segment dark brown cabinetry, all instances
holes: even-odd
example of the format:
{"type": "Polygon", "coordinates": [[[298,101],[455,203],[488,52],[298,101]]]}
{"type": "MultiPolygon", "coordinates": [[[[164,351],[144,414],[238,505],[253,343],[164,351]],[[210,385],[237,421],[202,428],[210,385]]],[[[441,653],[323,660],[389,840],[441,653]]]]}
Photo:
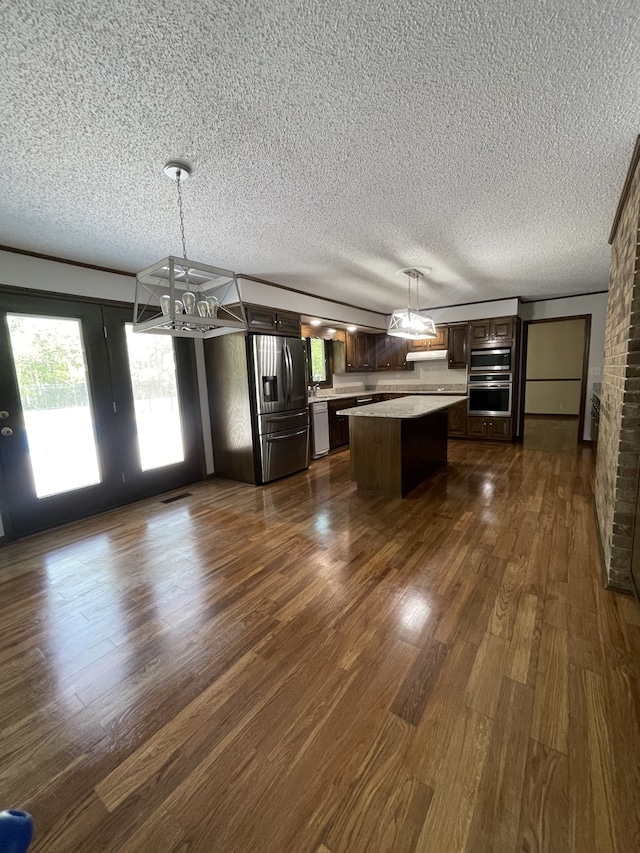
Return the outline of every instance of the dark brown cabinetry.
{"type": "Polygon", "coordinates": [[[509,343],[513,342],[515,330],[515,317],[504,317],[502,318],[494,318],[469,322],[469,337],[471,348],[477,344],[490,343],[509,343]]]}
{"type": "Polygon", "coordinates": [[[360,334],[348,334],[346,338],[346,372],[368,372],[376,370],[376,350],[377,340],[379,336],[371,334],[362,333],[360,334]]]}
{"type": "Polygon", "coordinates": [[[328,405],[329,427],[329,439],[330,449],[334,449],[349,443],[349,418],[346,416],[337,416],[336,412],[340,410],[352,407],[356,405],[356,398],[350,398],[333,401],[329,401],[328,405]]]}
{"type": "Polygon", "coordinates": [[[376,346],[376,357],[377,371],[392,371],[405,370],[406,366],[407,344],[406,340],[397,337],[386,335],[379,335],[376,346]]]}
{"type": "Polygon", "coordinates": [[[448,346],[448,326],[436,326],[436,338],[424,340],[408,340],[408,351],[422,351],[445,350],[448,346]]]}
{"type": "Polygon", "coordinates": [[[468,364],[468,323],[451,324],[448,328],[448,368],[454,368],[465,369],[468,364]]]}
{"type": "Polygon", "coordinates": [[[491,418],[478,416],[469,416],[467,419],[467,436],[492,440],[511,440],[512,436],[512,419],[496,417],[491,418]]]}
{"type": "Polygon", "coordinates": [[[464,436],[467,432],[467,402],[466,400],[451,406],[448,410],[448,434],[451,436],[464,436]]]}
{"type": "Polygon", "coordinates": [[[285,335],[299,338],[301,331],[300,315],[290,312],[285,312],[253,305],[245,305],[249,331],[285,335]]]}

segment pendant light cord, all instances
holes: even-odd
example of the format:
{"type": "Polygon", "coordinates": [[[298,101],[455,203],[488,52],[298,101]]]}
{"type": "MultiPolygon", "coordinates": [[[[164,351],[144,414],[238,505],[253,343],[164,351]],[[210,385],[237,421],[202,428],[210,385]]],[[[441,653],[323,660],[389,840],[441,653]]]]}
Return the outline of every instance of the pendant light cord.
{"type": "Polygon", "coordinates": [[[187,260],[184,220],[181,187],[181,170],[178,168],[176,175],[180,221],[182,245],[183,251],[183,258],[187,260]]]}
{"type": "Polygon", "coordinates": [[[411,270],[406,273],[408,277],[408,311],[410,314],[412,310],[411,305],[411,285],[412,279],[415,279],[416,291],[416,311],[419,311],[419,281],[420,273],[416,270],[411,270]]]}

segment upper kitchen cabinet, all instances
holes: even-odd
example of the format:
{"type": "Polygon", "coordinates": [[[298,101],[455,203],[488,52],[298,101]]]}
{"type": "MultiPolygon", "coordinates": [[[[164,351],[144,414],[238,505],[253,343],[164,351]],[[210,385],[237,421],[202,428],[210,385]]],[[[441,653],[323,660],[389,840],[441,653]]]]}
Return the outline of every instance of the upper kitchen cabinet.
{"type": "Polygon", "coordinates": [[[503,317],[501,318],[492,318],[484,320],[476,320],[469,323],[469,338],[471,347],[479,344],[490,343],[512,343],[514,339],[516,317],[503,317]]]}
{"type": "Polygon", "coordinates": [[[468,365],[468,336],[469,330],[468,323],[459,323],[448,326],[448,368],[466,369],[468,365]]]}
{"type": "Polygon", "coordinates": [[[377,336],[376,349],[376,371],[394,371],[407,370],[408,366],[406,361],[407,351],[407,344],[406,340],[385,334],[377,336]]]}
{"type": "Polygon", "coordinates": [[[358,333],[354,334],[347,334],[346,339],[346,372],[370,372],[376,370],[376,345],[378,336],[364,333],[358,333]]]}
{"type": "Polygon", "coordinates": [[[446,350],[448,347],[448,326],[436,326],[436,338],[424,340],[408,340],[408,351],[423,351],[446,350]]]}
{"type": "Polygon", "coordinates": [[[248,327],[249,331],[285,335],[293,337],[300,337],[301,329],[300,315],[291,312],[279,311],[274,309],[251,305],[245,305],[248,327]]]}

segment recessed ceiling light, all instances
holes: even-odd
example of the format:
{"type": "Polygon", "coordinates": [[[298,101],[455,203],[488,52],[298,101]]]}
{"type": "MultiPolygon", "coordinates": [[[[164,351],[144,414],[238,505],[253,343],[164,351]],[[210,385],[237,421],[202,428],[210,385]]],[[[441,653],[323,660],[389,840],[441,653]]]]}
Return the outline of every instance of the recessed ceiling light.
{"type": "Polygon", "coordinates": [[[336,329],[331,328],[327,328],[326,330],[327,334],[332,335],[336,333],[336,329]]]}
{"type": "Polygon", "coordinates": [[[355,332],[357,330],[357,326],[353,325],[349,325],[348,327],[347,325],[347,331],[351,333],[355,332]]]}
{"type": "Polygon", "coordinates": [[[317,326],[321,325],[322,321],[319,319],[314,319],[310,320],[310,325],[315,326],[317,326]]]}

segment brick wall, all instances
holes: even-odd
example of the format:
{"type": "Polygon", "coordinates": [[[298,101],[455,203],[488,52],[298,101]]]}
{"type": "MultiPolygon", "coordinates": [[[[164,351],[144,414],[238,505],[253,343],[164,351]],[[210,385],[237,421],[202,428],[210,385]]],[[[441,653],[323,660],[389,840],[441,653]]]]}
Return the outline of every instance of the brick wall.
{"type": "Polygon", "coordinates": [[[631,561],[640,465],[640,266],[638,245],[640,237],[640,160],[637,145],[619,209],[619,219],[614,227],[602,383],[601,408],[596,470],[596,506],[600,536],[609,583],[612,587],[629,590],[632,584],[631,561]]]}

